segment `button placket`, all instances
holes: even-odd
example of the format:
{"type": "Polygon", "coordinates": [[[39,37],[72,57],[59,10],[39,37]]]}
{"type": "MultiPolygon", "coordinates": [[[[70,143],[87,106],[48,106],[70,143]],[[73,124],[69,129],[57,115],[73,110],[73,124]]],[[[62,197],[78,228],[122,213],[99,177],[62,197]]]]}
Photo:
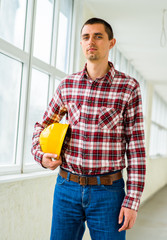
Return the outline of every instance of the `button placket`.
{"type": "MultiPolygon", "coordinates": [[[[88,118],[87,112],[88,108],[87,108],[89,100],[89,97],[91,93],[91,86],[89,83],[87,87],[88,91],[86,91],[84,106],[85,104],[84,108],[85,107],[84,117],[85,129],[86,129],[87,118],[88,118]]],[[[83,163],[85,159],[86,161],[86,145],[87,135],[86,131],[84,131],[83,136],[83,146],[82,157],[82,161],[83,163]]],[[[84,166],[84,163],[83,164],[84,166]]]]}
{"type": "MultiPolygon", "coordinates": [[[[97,88],[98,84],[96,81],[93,81],[89,86],[89,92],[87,98],[86,104],[86,108],[87,112],[85,114],[85,131],[86,129],[86,124],[89,119],[88,120],[89,111],[88,113],[89,109],[88,111],[88,105],[94,104],[96,94],[95,93],[95,89],[97,88]]],[[[83,160],[86,159],[86,158],[88,154],[87,149],[86,151],[86,146],[88,139],[87,133],[88,132],[84,131],[84,137],[83,135],[84,140],[83,145],[83,152],[82,157],[83,155],[83,160]]]]}

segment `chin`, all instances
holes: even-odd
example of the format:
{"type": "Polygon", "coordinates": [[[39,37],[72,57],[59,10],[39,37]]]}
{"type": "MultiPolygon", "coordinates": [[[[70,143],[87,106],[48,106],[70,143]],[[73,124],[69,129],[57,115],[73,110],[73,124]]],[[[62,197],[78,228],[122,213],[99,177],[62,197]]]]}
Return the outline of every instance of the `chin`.
{"type": "Polygon", "coordinates": [[[86,59],[91,60],[98,60],[97,56],[93,55],[92,56],[88,56],[88,58],[86,59]]]}

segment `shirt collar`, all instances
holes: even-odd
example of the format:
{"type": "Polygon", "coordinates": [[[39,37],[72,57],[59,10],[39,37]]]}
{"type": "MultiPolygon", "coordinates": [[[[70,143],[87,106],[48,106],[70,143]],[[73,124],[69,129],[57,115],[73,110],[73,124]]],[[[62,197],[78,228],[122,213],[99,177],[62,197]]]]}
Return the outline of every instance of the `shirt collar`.
{"type": "MultiPolygon", "coordinates": [[[[100,78],[101,79],[107,80],[111,85],[112,83],[113,78],[114,80],[115,73],[115,69],[113,63],[109,61],[108,63],[110,67],[110,70],[106,73],[104,77],[100,78]]],[[[87,63],[86,63],[82,72],[81,77],[83,79],[90,79],[88,74],[87,71],[87,63]]]]}

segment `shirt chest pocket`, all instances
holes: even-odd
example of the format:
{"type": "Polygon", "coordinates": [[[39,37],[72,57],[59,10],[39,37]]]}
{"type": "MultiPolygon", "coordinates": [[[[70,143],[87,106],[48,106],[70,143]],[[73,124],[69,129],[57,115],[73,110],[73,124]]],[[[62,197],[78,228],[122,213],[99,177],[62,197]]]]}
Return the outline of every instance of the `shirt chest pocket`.
{"type": "Polygon", "coordinates": [[[115,129],[117,127],[118,123],[121,119],[122,117],[120,109],[111,108],[101,107],[99,112],[98,125],[101,129],[115,129]]]}
{"type": "Polygon", "coordinates": [[[77,125],[78,121],[79,123],[80,116],[80,112],[81,104],[79,103],[75,103],[71,102],[69,103],[68,104],[68,117],[69,123],[73,125],[77,125]]]}

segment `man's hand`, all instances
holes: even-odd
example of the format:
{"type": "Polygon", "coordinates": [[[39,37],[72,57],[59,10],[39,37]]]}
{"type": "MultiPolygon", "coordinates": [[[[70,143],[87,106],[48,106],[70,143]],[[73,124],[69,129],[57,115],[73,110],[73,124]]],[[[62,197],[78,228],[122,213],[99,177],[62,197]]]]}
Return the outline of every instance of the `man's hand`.
{"type": "Polygon", "coordinates": [[[50,169],[51,170],[55,170],[58,166],[62,164],[62,161],[61,156],[58,160],[56,159],[57,155],[49,153],[45,153],[43,156],[42,161],[42,165],[45,167],[50,169]],[[55,161],[51,159],[54,158],[55,160],[55,161]]]}
{"type": "Polygon", "coordinates": [[[137,212],[135,210],[123,207],[122,207],[120,211],[119,218],[119,224],[121,224],[123,220],[123,216],[124,217],[124,221],[123,225],[118,231],[120,232],[124,230],[131,229],[133,226],[136,220],[137,214],[137,212]]]}

